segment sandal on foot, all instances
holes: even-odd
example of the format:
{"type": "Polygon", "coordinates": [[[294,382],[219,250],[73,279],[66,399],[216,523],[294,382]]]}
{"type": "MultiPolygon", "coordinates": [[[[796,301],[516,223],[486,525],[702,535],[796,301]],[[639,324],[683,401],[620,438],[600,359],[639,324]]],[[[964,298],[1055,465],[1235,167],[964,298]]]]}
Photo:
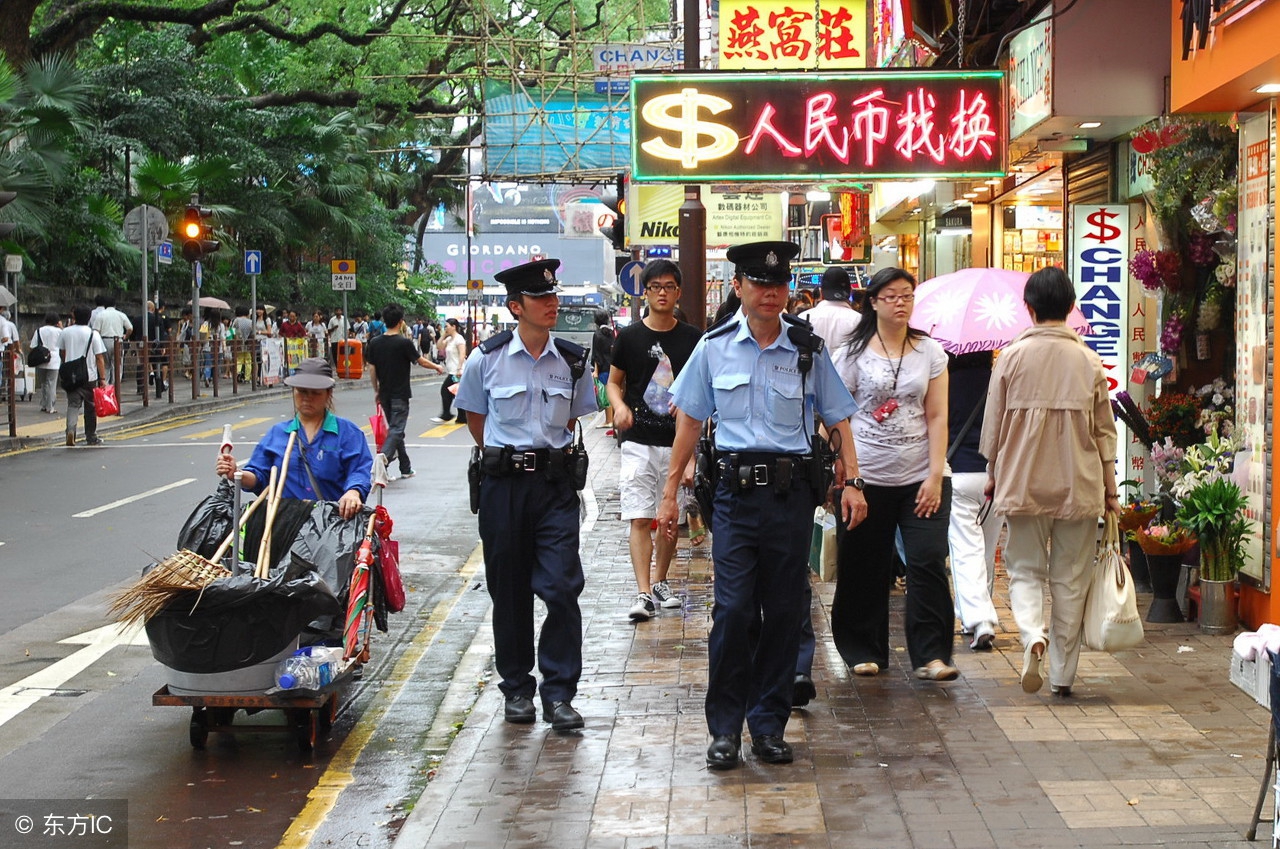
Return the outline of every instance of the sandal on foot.
{"type": "Polygon", "coordinates": [[[864,662],[853,665],[852,670],[856,676],[875,676],[879,674],[880,668],[878,664],[874,662],[864,662]]]}
{"type": "Polygon", "coordinates": [[[922,680],[939,681],[951,681],[959,677],[959,670],[940,659],[935,659],[925,665],[914,670],[915,677],[922,680]]]}

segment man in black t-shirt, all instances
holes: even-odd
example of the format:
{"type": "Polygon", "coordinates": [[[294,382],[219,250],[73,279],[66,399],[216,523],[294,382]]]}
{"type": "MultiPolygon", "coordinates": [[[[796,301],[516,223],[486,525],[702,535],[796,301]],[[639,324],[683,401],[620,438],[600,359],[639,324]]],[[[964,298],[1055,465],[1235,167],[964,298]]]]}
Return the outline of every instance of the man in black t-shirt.
{"type": "Polygon", "coordinates": [[[387,436],[379,450],[383,455],[387,464],[398,458],[401,479],[412,477],[414,473],[405,448],[405,436],[411,395],[410,374],[413,362],[443,375],[444,368],[421,355],[412,339],[400,332],[404,313],[400,305],[390,302],[383,311],[383,318],[388,332],[370,341],[365,351],[376,402],[381,405],[387,424],[387,436]]]}
{"type": "Polygon", "coordinates": [[[671,408],[670,388],[701,336],[700,329],[676,319],[675,310],[679,300],[681,280],[679,266],[668,260],[656,260],[645,267],[642,278],[649,311],[646,317],[623,328],[616,336],[606,390],[613,413],[613,421],[621,439],[620,476],[621,518],[630,522],[630,551],[639,591],[628,618],[641,623],[655,615],[657,607],[680,608],[683,602],[667,585],[666,578],[675,549],[675,541],[659,533],[655,544],[652,529],[667,472],[675,430],[675,418],[671,408]],[[651,559],[655,562],[652,584],[650,568],[651,559]]]}

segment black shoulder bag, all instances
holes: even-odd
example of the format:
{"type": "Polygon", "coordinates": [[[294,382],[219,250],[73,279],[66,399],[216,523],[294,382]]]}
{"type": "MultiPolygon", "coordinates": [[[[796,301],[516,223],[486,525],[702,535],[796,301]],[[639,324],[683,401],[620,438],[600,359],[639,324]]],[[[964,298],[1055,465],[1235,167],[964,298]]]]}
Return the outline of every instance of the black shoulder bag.
{"type": "Polygon", "coordinates": [[[69,392],[81,389],[89,384],[89,378],[87,356],[92,347],[93,331],[91,330],[86,345],[85,353],[79,358],[63,361],[59,368],[59,383],[65,391],[69,392]]]}
{"type": "Polygon", "coordinates": [[[52,355],[50,349],[43,343],[42,328],[37,330],[36,337],[36,345],[29,350],[26,360],[27,367],[37,367],[42,366],[50,362],[52,355]]]}

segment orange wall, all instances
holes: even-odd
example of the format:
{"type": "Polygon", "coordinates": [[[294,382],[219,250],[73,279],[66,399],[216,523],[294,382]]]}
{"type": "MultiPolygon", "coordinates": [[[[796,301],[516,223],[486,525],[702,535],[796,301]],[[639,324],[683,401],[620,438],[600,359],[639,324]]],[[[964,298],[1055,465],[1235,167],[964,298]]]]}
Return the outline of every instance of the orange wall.
{"type": "Polygon", "coordinates": [[[1269,97],[1255,93],[1254,88],[1264,83],[1280,81],[1280,1],[1268,0],[1236,23],[1215,29],[1215,38],[1205,50],[1195,53],[1186,61],[1182,61],[1181,20],[1182,0],[1169,0],[1172,10],[1170,103],[1172,112],[1229,112],[1241,110],[1269,97]]]}

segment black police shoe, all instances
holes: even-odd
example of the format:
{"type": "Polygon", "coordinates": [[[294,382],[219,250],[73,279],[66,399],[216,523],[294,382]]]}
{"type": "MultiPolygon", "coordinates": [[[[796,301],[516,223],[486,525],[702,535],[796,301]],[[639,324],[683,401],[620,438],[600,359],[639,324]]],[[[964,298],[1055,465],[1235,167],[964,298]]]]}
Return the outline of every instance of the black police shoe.
{"type": "Polygon", "coordinates": [[[536,709],[532,699],[526,696],[507,696],[504,711],[504,718],[506,722],[518,724],[526,724],[533,723],[536,717],[536,709]]]}
{"type": "Polygon", "coordinates": [[[778,735],[763,735],[753,738],[751,748],[753,753],[763,762],[773,764],[780,764],[791,763],[793,759],[792,748],[778,735]]]}
{"type": "Polygon", "coordinates": [[[736,768],[739,764],[739,754],[741,741],[739,735],[715,735],[706,753],[706,763],[709,768],[715,770],[726,770],[736,768]]]}
{"type": "Polygon", "coordinates": [[[793,708],[806,706],[810,701],[816,697],[816,688],[811,676],[801,673],[797,673],[794,680],[791,705],[793,708]]]}
{"type": "Polygon", "coordinates": [[[573,708],[569,701],[559,701],[555,702],[544,702],[544,720],[551,723],[553,730],[560,731],[579,729],[584,726],[584,720],[580,713],[573,708]]]}

